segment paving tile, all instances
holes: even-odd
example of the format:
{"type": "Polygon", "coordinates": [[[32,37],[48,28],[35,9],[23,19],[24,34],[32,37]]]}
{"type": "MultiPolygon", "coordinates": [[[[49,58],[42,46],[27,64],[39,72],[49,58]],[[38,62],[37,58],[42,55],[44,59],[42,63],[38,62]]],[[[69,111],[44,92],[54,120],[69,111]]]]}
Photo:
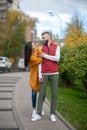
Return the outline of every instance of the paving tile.
{"type": "Polygon", "coordinates": [[[0,83],[0,87],[14,87],[16,85],[14,84],[9,84],[3,83],[5,84],[0,83]]]}
{"type": "Polygon", "coordinates": [[[12,92],[13,91],[13,87],[0,87],[0,92],[12,92]]]}
{"type": "Polygon", "coordinates": [[[15,84],[17,82],[13,81],[7,80],[9,81],[0,80],[0,85],[1,83],[4,84],[6,83],[7,84],[15,84]]]}
{"type": "Polygon", "coordinates": [[[4,112],[6,111],[2,112],[0,110],[0,130],[19,130],[18,126],[14,118],[13,112],[12,111],[8,111],[4,112]]]}
{"type": "Polygon", "coordinates": [[[12,99],[12,92],[1,92],[0,95],[0,99],[4,100],[5,99],[12,99]]]}
{"type": "Polygon", "coordinates": [[[12,100],[0,100],[0,111],[11,111],[12,109],[12,100]]]}

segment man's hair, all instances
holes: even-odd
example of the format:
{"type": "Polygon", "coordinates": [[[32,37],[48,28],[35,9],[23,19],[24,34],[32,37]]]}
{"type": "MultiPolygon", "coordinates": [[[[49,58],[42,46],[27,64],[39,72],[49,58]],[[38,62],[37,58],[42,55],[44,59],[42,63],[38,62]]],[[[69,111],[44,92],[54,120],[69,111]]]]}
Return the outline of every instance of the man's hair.
{"type": "Polygon", "coordinates": [[[42,33],[41,36],[45,35],[43,34],[47,34],[51,35],[50,32],[46,31],[42,33]]]}

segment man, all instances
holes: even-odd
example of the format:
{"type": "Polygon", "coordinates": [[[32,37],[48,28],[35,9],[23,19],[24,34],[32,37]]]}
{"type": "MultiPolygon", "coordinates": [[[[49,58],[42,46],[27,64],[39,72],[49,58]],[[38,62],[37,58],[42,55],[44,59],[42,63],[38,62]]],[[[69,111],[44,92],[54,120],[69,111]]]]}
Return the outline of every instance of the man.
{"type": "Polygon", "coordinates": [[[60,47],[52,42],[51,39],[51,35],[49,32],[46,32],[42,33],[42,39],[44,44],[42,48],[42,51],[45,53],[43,53],[39,56],[43,58],[42,64],[39,67],[39,72],[40,70],[42,75],[39,75],[40,86],[40,90],[38,100],[37,113],[35,117],[30,120],[32,121],[36,121],[41,119],[41,115],[43,103],[43,99],[46,94],[46,87],[48,83],[48,81],[50,81],[51,91],[51,96],[52,94],[51,101],[50,116],[51,121],[56,121],[55,113],[56,109],[56,103],[57,95],[58,83],[59,71],[58,66],[58,62],[60,58],[60,47]]]}

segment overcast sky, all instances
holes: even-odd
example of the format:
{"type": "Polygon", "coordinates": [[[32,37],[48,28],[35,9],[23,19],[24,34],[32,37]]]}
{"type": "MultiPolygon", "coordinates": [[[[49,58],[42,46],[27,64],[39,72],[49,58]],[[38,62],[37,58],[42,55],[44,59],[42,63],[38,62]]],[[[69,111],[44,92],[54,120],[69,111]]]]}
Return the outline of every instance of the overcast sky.
{"type": "MultiPolygon", "coordinates": [[[[20,9],[24,12],[32,16],[33,17],[35,17],[39,19],[39,23],[37,25],[37,33],[39,38],[40,36],[40,35],[43,31],[47,30],[47,31],[51,30],[54,34],[59,34],[60,37],[64,36],[63,35],[64,30],[63,32],[64,28],[65,29],[67,24],[65,23],[70,22],[70,17],[71,19],[72,15],[76,10],[79,11],[82,16],[84,16],[84,21],[87,22],[87,0],[20,0],[20,9]],[[54,14],[54,16],[53,17],[49,15],[49,12],[53,12],[54,14]]],[[[86,25],[85,28],[87,29],[86,25]]]]}

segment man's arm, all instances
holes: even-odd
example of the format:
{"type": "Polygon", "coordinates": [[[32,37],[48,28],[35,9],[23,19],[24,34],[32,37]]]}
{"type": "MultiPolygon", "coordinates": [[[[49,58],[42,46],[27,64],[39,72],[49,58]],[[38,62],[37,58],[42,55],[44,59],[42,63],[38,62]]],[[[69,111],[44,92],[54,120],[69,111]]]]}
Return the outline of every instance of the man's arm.
{"type": "Polygon", "coordinates": [[[43,78],[41,73],[42,67],[42,63],[38,65],[38,74],[39,82],[43,82],[43,78]]]}
{"type": "Polygon", "coordinates": [[[55,56],[52,56],[44,53],[40,55],[40,56],[49,60],[58,62],[60,58],[60,47],[58,45],[57,47],[55,56]]]}
{"type": "Polygon", "coordinates": [[[38,77],[42,77],[41,71],[42,69],[42,63],[38,65],[38,77]]]}

